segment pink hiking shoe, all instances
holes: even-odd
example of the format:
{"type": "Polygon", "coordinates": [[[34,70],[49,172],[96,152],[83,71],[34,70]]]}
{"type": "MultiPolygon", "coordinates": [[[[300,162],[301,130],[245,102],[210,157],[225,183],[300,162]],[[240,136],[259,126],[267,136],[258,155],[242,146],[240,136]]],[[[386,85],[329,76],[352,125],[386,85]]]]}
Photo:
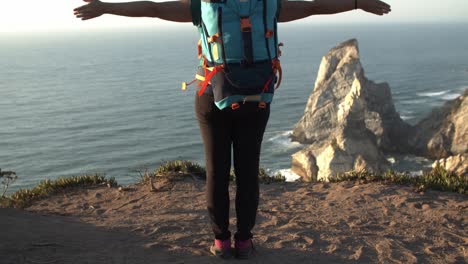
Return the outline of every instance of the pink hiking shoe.
{"type": "Polygon", "coordinates": [[[225,240],[221,240],[215,239],[215,240],[214,244],[210,247],[210,252],[214,255],[221,258],[226,259],[228,259],[232,257],[231,240],[229,239],[225,240]]]}
{"type": "Polygon", "coordinates": [[[256,252],[254,247],[253,244],[252,239],[247,239],[249,240],[242,240],[244,241],[238,240],[236,240],[235,243],[235,249],[236,255],[235,253],[236,258],[241,259],[248,259],[254,256],[256,252]]]}

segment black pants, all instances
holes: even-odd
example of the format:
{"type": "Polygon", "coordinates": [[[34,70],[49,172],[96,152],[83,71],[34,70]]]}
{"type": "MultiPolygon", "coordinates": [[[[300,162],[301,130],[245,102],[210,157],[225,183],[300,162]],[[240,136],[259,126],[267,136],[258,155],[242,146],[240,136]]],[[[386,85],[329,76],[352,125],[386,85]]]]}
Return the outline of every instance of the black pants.
{"type": "Polygon", "coordinates": [[[234,239],[245,240],[253,237],[251,231],[255,224],[259,198],[259,182],[258,178],[260,150],[264,132],[268,121],[270,110],[269,105],[264,109],[258,107],[258,103],[249,102],[242,104],[240,108],[235,110],[229,109],[219,110],[214,104],[213,97],[205,94],[200,97],[196,96],[195,108],[205,148],[206,169],[207,175],[206,189],[207,205],[213,231],[216,239],[226,240],[232,236],[229,230],[229,211],[230,201],[228,188],[231,165],[231,147],[234,155],[234,170],[236,177],[236,197],[237,231],[234,239]]]}

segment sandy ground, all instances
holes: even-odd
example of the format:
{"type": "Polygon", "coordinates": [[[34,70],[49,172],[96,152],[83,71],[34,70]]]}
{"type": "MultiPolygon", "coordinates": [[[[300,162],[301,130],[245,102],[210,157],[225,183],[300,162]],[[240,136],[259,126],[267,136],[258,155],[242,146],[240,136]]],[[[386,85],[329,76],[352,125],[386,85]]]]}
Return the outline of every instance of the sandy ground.
{"type": "MultiPolygon", "coordinates": [[[[468,200],[466,195],[428,191],[418,194],[411,187],[377,184],[361,184],[346,182],[334,184],[280,183],[261,186],[261,199],[255,232],[256,257],[244,263],[468,263],[468,200]]],[[[37,202],[25,211],[10,209],[0,209],[0,263],[205,263],[236,262],[240,260],[221,261],[209,255],[208,248],[213,241],[205,207],[204,182],[191,178],[177,180],[157,182],[158,191],[152,193],[147,186],[133,185],[121,191],[115,188],[99,187],[86,190],[72,190],[37,202]]],[[[231,203],[231,225],[235,228],[235,204],[231,203]]],[[[232,198],[235,190],[232,186],[231,192],[232,198]]]]}

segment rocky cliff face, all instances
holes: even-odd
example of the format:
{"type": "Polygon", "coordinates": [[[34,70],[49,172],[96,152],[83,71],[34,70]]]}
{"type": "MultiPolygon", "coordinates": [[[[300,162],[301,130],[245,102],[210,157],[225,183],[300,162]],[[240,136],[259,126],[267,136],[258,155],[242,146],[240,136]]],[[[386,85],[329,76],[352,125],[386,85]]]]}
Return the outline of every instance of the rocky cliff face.
{"type": "Polygon", "coordinates": [[[431,166],[434,168],[437,166],[441,166],[448,171],[454,172],[458,175],[463,176],[468,176],[468,153],[464,153],[466,154],[460,154],[446,158],[435,161],[433,165],[431,166]]]}
{"type": "Polygon", "coordinates": [[[292,171],[301,176],[304,181],[328,181],[342,173],[352,171],[360,171],[364,170],[377,173],[387,171],[390,167],[390,165],[376,145],[375,136],[369,131],[362,131],[364,134],[359,135],[355,134],[343,133],[331,140],[324,148],[317,149],[313,144],[300,151],[292,155],[292,171]]]}
{"type": "Polygon", "coordinates": [[[433,110],[431,114],[416,125],[415,130],[410,139],[410,143],[415,154],[435,159],[447,158],[454,155],[463,154],[468,153],[468,88],[463,95],[453,100],[448,102],[442,107],[433,110]]]}
{"type": "Polygon", "coordinates": [[[464,176],[468,175],[468,88],[463,95],[453,100],[448,102],[443,106],[433,110],[430,115],[417,124],[410,139],[410,143],[413,153],[434,159],[439,159],[434,162],[433,167],[437,165],[444,167],[447,171],[452,171],[460,175],[464,176]]]}
{"type": "Polygon", "coordinates": [[[379,172],[389,169],[389,165],[380,148],[397,151],[399,145],[393,143],[391,126],[399,126],[406,127],[395,111],[391,97],[388,85],[384,84],[376,84],[366,79],[360,62],[357,44],[357,40],[350,40],[331,50],[322,60],[314,92],[310,97],[303,117],[295,127],[292,138],[304,144],[310,144],[307,148],[293,155],[292,169],[306,180],[310,181],[321,180],[327,181],[338,174],[354,170],[365,170],[379,172]]]}
{"type": "Polygon", "coordinates": [[[361,106],[356,116],[363,117],[366,128],[375,135],[377,146],[385,152],[404,152],[408,150],[407,135],[410,130],[410,126],[402,121],[394,106],[389,86],[385,83],[377,84],[366,79],[360,60],[357,40],[353,39],[343,43],[329,51],[329,53],[323,57],[313,92],[309,98],[303,117],[295,126],[292,136],[293,140],[305,144],[322,144],[341,132],[345,123],[354,121],[348,120],[347,111],[351,106],[351,94],[356,98],[361,106]],[[360,86],[356,95],[354,83],[360,86]]]}
{"type": "Polygon", "coordinates": [[[394,106],[389,86],[385,83],[377,84],[366,78],[359,57],[358,43],[354,39],[345,42],[332,49],[322,59],[314,90],[309,99],[303,116],[294,128],[292,139],[309,146],[292,156],[292,170],[306,181],[329,180],[336,175],[354,170],[365,170],[379,173],[391,168],[383,153],[391,153],[414,154],[434,159],[442,159],[436,162],[449,170],[466,175],[468,168],[468,90],[460,97],[433,111],[431,115],[420,122],[416,127],[412,127],[401,119],[394,106]]]}

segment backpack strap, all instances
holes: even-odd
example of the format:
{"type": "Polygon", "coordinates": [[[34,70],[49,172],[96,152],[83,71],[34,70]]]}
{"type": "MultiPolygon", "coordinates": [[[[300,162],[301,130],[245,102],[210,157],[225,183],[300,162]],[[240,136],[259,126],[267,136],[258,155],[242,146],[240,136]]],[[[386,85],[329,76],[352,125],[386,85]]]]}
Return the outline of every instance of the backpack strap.
{"type": "Polygon", "coordinates": [[[251,18],[249,17],[240,17],[241,31],[242,40],[242,44],[244,52],[244,59],[243,64],[248,65],[252,65],[254,60],[253,47],[252,29],[251,18]]]}
{"type": "MultiPolygon", "coordinates": [[[[267,18],[267,8],[268,8],[267,4],[267,0],[263,0],[263,19],[265,35],[265,40],[267,52],[270,61],[272,60],[272,56],[271,53],[269,39],[274,36],[272,35],[274,34],[273,29],[269,29],[268,27],[267,18]]],[[[279,1],[281,0],[277,0],[279,1]]]]}

